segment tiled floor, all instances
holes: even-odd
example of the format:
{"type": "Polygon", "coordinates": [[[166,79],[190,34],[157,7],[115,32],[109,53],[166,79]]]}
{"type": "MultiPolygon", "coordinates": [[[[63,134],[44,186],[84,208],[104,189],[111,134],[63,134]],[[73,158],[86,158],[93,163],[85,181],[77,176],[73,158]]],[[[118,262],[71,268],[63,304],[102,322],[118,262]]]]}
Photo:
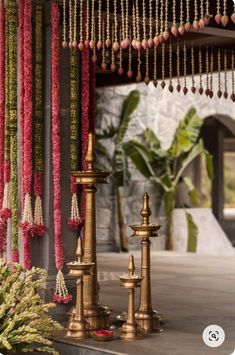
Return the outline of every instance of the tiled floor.
{"type": "MultiPolygon", "coordinates": [[[[166,315],[167,320],[164,326],[164,332],[159,334],[152,334],[145,338],[134,342],[125,342],[118,339],[107,343],[96,343],[91,339],[76,342],[71,346],[62,343],[57,345],[62,355],[81,354],[119,354],[150,355],[154,354],[161,355],[231,355],[235,349],[235,257],[211,257],[192,255],[182,255],[164,252],[153,252],[152,257],[152,297],[154,307],[166,315]],[[202,333],[205,327],[213,324],[220,325],[224,329],[226,336],[224,344],[217,349],[209,348],[202,342],[202,333]]],[[[110,307],[115,315],[127,309],[127,293],[125,289],[121,289],[117,275],[127,271],[128,254],[101,254],[99,258],[100,302],[110,307]]],[[[138,272],[140,262],[139,253],[134,253],[136,261],[136,272],[138,272]]],[[[136,292],[136,304],[138,305],[139,292],[136,292]]]]}

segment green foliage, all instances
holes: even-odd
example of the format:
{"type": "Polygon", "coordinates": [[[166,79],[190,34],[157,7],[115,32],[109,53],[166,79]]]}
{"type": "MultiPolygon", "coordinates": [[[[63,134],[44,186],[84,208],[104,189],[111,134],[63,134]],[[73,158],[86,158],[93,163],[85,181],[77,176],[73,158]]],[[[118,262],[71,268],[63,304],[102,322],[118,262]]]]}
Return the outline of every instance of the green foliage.
{"type": "Polygon", "coordinates": [[[191,214],[185,211],[186,218],[187,222],[188,230],[188,240],[187,251],[189,252],[196,253],[197,249],[197,244],[198,228],[196,224],[194,222],[191,214]]]}
{"type": "MultiPolygon", "coordinates": [[[[213,179],[213,161],[212,157],[204,147],[203,142],[199,137],[201,128],[203,121],[197,114],[196,109],[191,109],[180,123],[176,131],[169,149],[167,150],[162,149],[160,141],[152,130],[148,128],[143,133],[143,143],[133,140],[124,144],[123,148],[138,170],[147,178],[153,181],[164,192],[165,208],[167,217],[169,223],[173,223],[173,210],[175,206],[176,191],[179,183],[183,183],[186,187],[190,198],[193,204],[197,204],[198,198],[196,189],[189,177],[184,176],[186,168],[190,165],[191,162],[199,156],[204,156],[206,161],[207,171],[209,178],[213,179]]],[[[170,228],[170,232],[173,233],[173,228],[170,228]]],[[[172,235],[168,238],[172,239],[172,235]]],[[[170,242],[172,246],[172,240],[170,242]]]]}
{"type": "Polygon", "coordinates": [[[55,304],[46,304],[36,291],[43,286],[46,280],[46,272],[38,268],[33,268],[27,272],[23,267],[15,263],[7,263],[2,259],[0,259],[0,352],[3,351],[5,355],[9,351],[13,353],[26,352],[31,352],[35,351],[51,353],[56,355],[58,352],[49,346],[53,343],[47,339],[53,330],[61,329],[61,326],[48,315],[48,312],[55,304]]]}
{"type": "Polygon", "coordinates": [[[139,103],[140,96],[138,91],[134,90],[135,91],[131,91],[124,101],[122,107],[120,119],[119,123],[117,127],[111,125],[101,132],[96,135],[97,142],[96,143],[96,149],[97,153],[104,157],[109,168],[111,164],[113,172],[112,177],[116,187],[124,186],[129,181],[130,175],[128,169],[128,162],[123,146],[124,145],[123,140],[128,129],[133,113],[136,109],[139,103]],[[115,146],[113,152],[114,153],[110,153],[102,142],[102,140],[106,140],[109,139],[114,139],[115,146]]]}

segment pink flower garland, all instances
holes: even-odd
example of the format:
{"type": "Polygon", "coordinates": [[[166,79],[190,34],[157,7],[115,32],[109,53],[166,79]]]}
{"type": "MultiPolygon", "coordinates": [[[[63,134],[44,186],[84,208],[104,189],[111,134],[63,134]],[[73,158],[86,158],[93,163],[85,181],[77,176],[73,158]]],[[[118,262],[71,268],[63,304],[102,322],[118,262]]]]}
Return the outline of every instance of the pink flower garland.
{"type": "Polygon", "coordinates": [[[31,22],[32,14],[32,4],[30,0],[19,0],[19,16],[20,38],[20,115],[21,137],[22,154],[21,161],[21,169],[22,179],[21,192],[23,216],[20,225],[23,231],[23,244],[24,266],[27,270],[31,268],[30,239],[29,231],[32,225],[33,220],[32,216],[31,199],[30,195],[31,191],[32,169],[32,26],[31,22]]]}
{"type": "Polygon", "coordinates": [[[51,10],[52,32],[52,45],[51,49],[52,53],[52,76],[51,81],[52,85],[51,89],[52,97],[52,144],[53,166],[54,199],[54,215],[55,261],[58,272],[57,278],[56,291],[53,300],[58,303],[66,303],[71,302],[72,296],[68,294],[67,290],[65,286],[63,276],[61,271],[64,265],[62,240],[61,229],[61,184],[61,162],[60,139],[60,49],[59,26],[59,18],[60,16],[58,3],[53,2],[51,10]]]}
{"type": "MultiPolygon", "coordinates": [[[[23,41],[23,68],[24,86],[22,89],[23,97],[23,104],[21,121],[23,130],[22,135],[22,147],[23,155],[22,153],[23,167],[23,195],[24,207],[22,219],[20,226],[24,231],[29,231],[33,223],[32,209],[31,204],[31,193],[32,171],[32,26],[31,22],[32,16],[32,4],[31,0],[24,0],[24,13],[22,15],[22,8],[21,11],[21,17],[23,15],[24,22],[23,41]]],[[[21,7],[23,4],[23,2],[21,2],[21,7]]],[[[21,50],[22,53],[22,47],[21,50]]]]}
{"type": "Polygon", "coordinates": [[[90,90],[89,99],[90,103],[89,108],[90,108],[89,117],[89,131],[93,133],[95,133],[95,96],[96,78],[96,74],[95,76],[96,70],[96,63],[93,63],[90,59],[90,90]]]}
{"type": "MultiPolygon", "coordinates": [[[[2,0],[0,3],[0,39],[1,43],[0,54],[0,209],[2,208],[4,189],[4,151],[5,129],[5,13],[4,4],[2,0]]],[[[6,247],[6,233],[7,225],[5,221],[0,218],[0,255],[2,256],[4,251],[6,247]]]]}

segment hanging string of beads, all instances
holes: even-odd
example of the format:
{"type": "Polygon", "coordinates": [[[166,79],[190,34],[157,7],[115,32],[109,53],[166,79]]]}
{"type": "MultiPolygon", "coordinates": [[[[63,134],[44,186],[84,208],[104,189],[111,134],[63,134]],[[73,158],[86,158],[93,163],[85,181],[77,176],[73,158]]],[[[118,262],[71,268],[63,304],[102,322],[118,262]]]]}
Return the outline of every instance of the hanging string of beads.
{"type": "MultiPolygon", "coordinates": [[[[133,76],[132,65],[132,45],[130,41],[129,44],[129,49],[128,64],[128,69],[127,74],[128,78],[131,78],[133,76]]],[[[130,29],[130,33],[131,35],[131,31],[130,29]]]]}
{"type": "Polygon", "coordinates": [[[164,39],[166,42],[169,38],[168,23],[168,0],[165,0],[165,28],[163,34],[164,39]]]}
{"type": "Polygon", "coordinates": [[[232,84],[231,82],[232,93],[230,97],[233,102],[235,102],[235,64],[234,51],[232,51],[231,60],[231,73],[232,79],[231,77],[232,84]]]}
{"type": "Polygon", "coordinates": [[[183,91],[185,95],[186,95],[188,91],[187,84],[187,50],[185,42],[184,43],[183,51],[184,55],[184,86],[183,91]]]}
{"type": "Polygon", "coordinates": [[[221,14],[221,10],[220,12],[221,8],[220,3],[221,0],[217,0],[217,8],[216,6],[217,10],[217,14],[215,16],[215,20],[218,25],[219,23],[220,25],[222,16],[221,14]]]}
{"type": "Polygon", "coordinates": [[[69,46],[70,50],[73,46],[72,43],[73,45],[73,29],[72,25],[73,23],[72,8],[72,0],[69,0],[69,46]]]}
{"type": "Polygon", "coordinates": [[[205,21],[205,25],[208,26],[210,22],[210,5],[209,0],[206,0],[206,8],[205,21]]]}
{"type": "Polygon", "coordinates": [[[86,25],[85,23],[86,29],[86,38],[84,43],[87,49],[89,46],[89,39],[90,23],[90,0],[87,0],[86,3],[86,25]]]}
{"type": "Polygon", "coordinates": [[[101,67],[104,72],[107,70],[106,56],[106,52],[105,37],[105,21],[103,21],[102,30],[102,44],[103,42],[102,49],[102,60],[101,67]]]}
{"type": "Polygon", "coordinates": [[[150,80],[149,75],[149,48],[147,48],[146,53],[146,70],[145,77],[144,81],[146,85],[149,85],[150,80]]]}
{"type": "Polygon", "coordinates": [[[163,43],[162,46],[162,80],[161,85],[162,89],[164,89],[166,84],[165,81],[165,43],[163,43]]]}
{"type": "Polygon", "coordinates": [[[199,94],[202,95],[204,90],[203,87],[202,72],[202,50],[200,45],[199,50],[199,94]]]}
{"type": "Polygon", "coordinates": [[[183,6],[184,2],[183,0],[180,0],[180,25],[178,29],[178,33],[179,31],[180,35],[183,35],[185,31],[184,24],[184,10],[183,6]]]}
{"type": "Polygon", "coordinates": [[[137,72],[136,81],[139,82],[140,82],[142,78],[141,73],[141,59],[140,50],[138,50],[138,57],[137,72]]]}
{"type": "Polygon", "coordinates": [[[102,47],[102,4],[101,0],[99,0],[98,3],[98,37],[97,48],[99,51],[102,47]]]}
{"type": "Polygon", "coordinates": [[[209,50],[207,45],[206,50],[206,90],[205,92],[206,96],[209,96],[210,92],[209,85],[209,50]]]}
{"type": "Polygon", "coordinates": [[[224,27],[226,27],[229,21],[229,18],[227,14],[227,0],[224,0],[223,3],[223,16],[221,18],[221,22],[224,27]]]}
{"type": "Polygon", "coordinates": [[[168,88],[171,93],[175,90],[174,89],[172,83],[173,74],[172,61],[173,57],[172,59],[173,52],[172,54],[172,43],[170,39],[169,50],[169,86],[168,88]]]}
{"type": "Polygon", "coordinates": [[[67,29],[66,14],[66,0],[63,0],[63,39],[62,46],[64,49],[67,48],[68,45],[67,40],[67,29]]]}
{"type": "Polygon", "coordinates": [[[194,0],[194,15],[193,28],[197,31],[199,30],[200,26],[199,27],[198,14],[198,4],[197,0],[194,0]]]}
{"type": "Polygon", "coordinates": [[[146,10],[145,1],[142,2],[143,7],[142,9],[143,19],[143,23],[142,27],[143,29],[143,35],[142,46],[146,51],[148,47],[147,37],[146,28],[146,10]]]}
{"type": "Polygon", "coordinates": [[[204,10],[204,0],[200,0],[200,16],[199,25],[200,29],[203,29],[205,27],[205,23],[204,10]]]}
{"type": "Polygon", "coordinates": [[[210,91],[209,95],[212,100],[213,94],[213,80],[214,64],[214,53],[213,48],[211,48],[210,57],[210,91]]]}
{"type": "Polygon", "coordinates": [[[109,48],[111,46],[110,31],[110,0],[106,0],[106,9],[107,7],[106,16],[106,39],[105,43],[107,48],[109,48]]]}
{"type": "Polygon", "coordinates": [[[156,28],[155,33],[154,42],[155,46],[158,46],[160,42],[159,39],[159,16],[158,18],[159,10],[159,0],[154,0],[156,1],[155,6],[155,18],[156,16],[155,24],[156,28]]]}
{"type": "MultiPolygon", "coordinates": [[[[74,22],[73,31],[73,48],[77,48],[78,44],[77,39],[77,0],[74,0],[74,8],[73,6],[74,15],[73,24],[74,22]]],[[[79,44],[83,42],[81,40],[80,38],[80,42],[79,44]]],[[[82,4],[82,1],[81,2],[82,4]]],[[[79,48],[80,50],[80,47],[79,48]]]]}
{"type": "Polygon", "coordinates": [[[160,0],[160,33],[158,37],[159,38],[159,42],[162,43],[164,42],[163,30],[164,28],[164,0],[160,0]]]}
{"type": "Polygon", "coordinates": [[[180,46],[178,38],[177,40],[177,54],[176,52],[177,56],[177,86],[176,88],[179,93],[181,89],[180,76],[180,46]]]}
{"type": "Polygon", "coordinates": [[[153,39],[153,11],[152,6],[153,0],[150,0],[149,3],[149,32],[148,47],[151,48],[152,48],[154,44],[153,39]]]}
{"type": "Polygon", "coordinates": [[[222,93],[221,78],[221,50],[219,47],[217,54],[218,71],[218,90],[217,94],[218,98],[221,98],[222,97],[222,93]]]}
{"type": "Polygon", "coordinates": [[[191,28],[190,17],[190,0],[186,0],[186,21],[185,28],[186,32],[189,32],[191,28]]]}
{"type": "Polygon", "coordinates": [[[176,0],[173,0],[172,9],[173,23],[171,28],[171,32],[176,38],[178,34],[178,31],[176,23],[176,0]]]}
{"type": "Polygon", "coordinates": [[[228,97],[228,93],[227,88],[228,90],[227,77],[227,51],[225,48],[224,53],[224,98],[227,99],[228,97]]]}
{"type": "Polygon", "coordinates": [[[195,84],[195,62],[194,51],[194,47],[192,43],[191,50],[191,62],[192,78],[192,85],[191,90],[194,95],[196,91],[195,84]]]}
{"type": "Polygon", "coordinates": [[[153,84],[156,88],[158,84],[157,76],[158,60],[157,50],[157,46],[154,46],[154,69],[153,80],[153,84]]]}

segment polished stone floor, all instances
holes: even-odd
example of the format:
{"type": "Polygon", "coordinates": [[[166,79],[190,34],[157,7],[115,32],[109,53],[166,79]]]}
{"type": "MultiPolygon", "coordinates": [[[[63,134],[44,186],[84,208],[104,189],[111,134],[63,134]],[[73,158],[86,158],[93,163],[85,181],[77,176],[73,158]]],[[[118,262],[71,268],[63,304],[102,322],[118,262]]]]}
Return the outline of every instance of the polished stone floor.
{"type": "MultiPolygon", "coordinates": [[[[143,339],[130,342],[117,339],[106,343],[98,343],[91,339],[80,341],[74,341],[68,345],[61,336],[56,346],[62,355],[80,354],[85,355],[113,354],[148,355],[231,355],[235,349],[235,257],[211,257],[186,254],[181,254],[162,252],[152,252],[152,284],[153,304],[156,309],[165,314],[167,319],[164,325],[164,332],[157,334],[152,334],[143,339]],[[224,344],[218,348],[209,348],[202,342],[202,333],[205,327],[214,324],[219,325],[224,329],[226,336],[224,344]]],[[[99,263],[100,295],[100,301],[105,305],[110,307],[115,315],[127,309],[127,291],[122,289],[116,275],[121,274],[127,270],[128,254],[100,254],[98,258],[99,263]]],[[[138,273],[140,261],[139,253],[135,252],[136,270],[138,273]]],[[[137,305],[139,293],[137,291],[136,296],[137,305]]]]}

